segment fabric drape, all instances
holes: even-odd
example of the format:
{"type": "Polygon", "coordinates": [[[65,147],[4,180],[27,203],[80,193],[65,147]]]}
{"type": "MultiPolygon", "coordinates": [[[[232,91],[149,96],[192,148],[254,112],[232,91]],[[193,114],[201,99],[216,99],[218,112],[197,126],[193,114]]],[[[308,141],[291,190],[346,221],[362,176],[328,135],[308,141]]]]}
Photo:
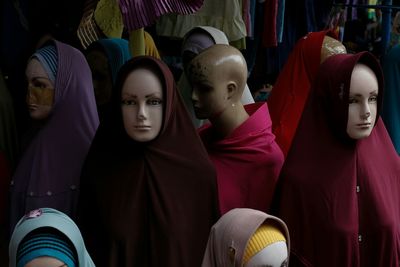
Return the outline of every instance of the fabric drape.
{"type": "Polygon", "coordinates": [[[112,116],[98,130],[82,174],[82,186],[80,194],[80,226],[87,241],[89,250],[98,266],[200,266],[210,229],[219,216],[215,172],[200,139],[193,126],[175,86],[172,74],[164,63],[152,57],[136,57],[126,63],[121,69],[118,77],[116,94],[114,94],[112,116]],[[157,70],[164,89],[164,112],[163,125],[159,134],[154,140],[144,143],[137,142],[129,138],[123,127],[120,104],[121,100],[121,90],[124,80],[132,70],[147,66],[157,70]]]}
{"type": "Polygon", "coordinates": [[[379,64],[372,54],[364,52],[354,55],[335,55],[327,59],[321,66],[303,114],[291,148],[282,170],[275,199],[276,215],[285,221],[291,233],[291,266],[353,266],[399,266],[400,247],[400,162],[381,119],[377,118],[375,126],[369,137],[359,140],[351,139],[347,134],[348,103],[351,77],[354,66],[358,63],[366,64],[373,70],[377,77],[379,87],[378,110],[381,106],[383,91],[383,77],[379,64]]]}

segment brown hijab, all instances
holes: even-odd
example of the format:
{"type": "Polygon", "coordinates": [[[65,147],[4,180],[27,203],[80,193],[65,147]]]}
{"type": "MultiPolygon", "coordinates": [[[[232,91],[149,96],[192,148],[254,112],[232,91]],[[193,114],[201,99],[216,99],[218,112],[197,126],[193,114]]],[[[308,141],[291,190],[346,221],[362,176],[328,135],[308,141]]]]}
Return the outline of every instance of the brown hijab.
{"type": "Polygon", "coordinates": [[[97,266],[113,266],[117,267],[130,266],[200,266],[211,227],[218,217],[218,208],[215,172],[211,164],[175,86],[172,74],[164,63],[152,57],[144,56],[129,60],[118,73],[116,93],[112,101],[112,115],[99,129],[87,160],[82,176],[82,187],[80,197],[80,223],[84,237],[87,238],[88,248],[97,266]],[[129,138],[123,127],[120,104],[122,86],[129,73],[136,69],[144,67],[150,69],[157,75],[163,85],[164,94],[164,115],[162,128],[157,138],[145,143],[139,143],[129,138]]]}
{"type": "Polygon", "coordinates": [[[351,76],[356,63],[363,63],[372,69],[377,78],[379,87],[378,100],[378,110],[381,106],[383,91],[383,76],[379,64],[372,54],[365,52],[352,55],[335,55],[327,59],[321,66],[303,114],[291,148],[281,173],[280,182],[276,195],[278,210],[277,215],[285,221],[291,233],[291,266],[323,266],[328,267],[347,266],[351,267],[368,266],[400,266],[400,162],[381,119],[377,117],[375,126],[369,137],[358,140],[352,139],[346,134],[351,76]]]}

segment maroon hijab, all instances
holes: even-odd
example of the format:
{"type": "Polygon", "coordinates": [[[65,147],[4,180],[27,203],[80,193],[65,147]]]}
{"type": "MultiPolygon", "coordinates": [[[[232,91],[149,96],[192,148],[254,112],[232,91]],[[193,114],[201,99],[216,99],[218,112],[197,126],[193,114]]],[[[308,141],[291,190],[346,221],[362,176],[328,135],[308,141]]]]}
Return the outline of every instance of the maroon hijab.
{"type": "Polygon", "coordinates": [[[276,198],[278,210],[277,215],[286,222],[291,234],[291,266],[353,266],[400,266],[400,162],[381,119],[377,118],[375,126],[370,136],[357,141],[350,138],[346,132],[348,112],[348,102],[351,76],[356,63],[363,63],[370,67],[377,76],[379,86],[378,109],[381,107],[383,91],[383,77],[379,64],[373,56],[366,51],[355,55],[335,55],[326,60],[321,66],[302,117],[291,149],[282,170],[280,183],[276,198]]]}
{"type": "Polygon", "coordinates": [[[117,267],[130,266],[200,266],[211,227],[218,218],[218,208],[215,172],[211,164],[182,101],[176,90],[172,74],[165,64],[154,58],[145,56],[135,58],[129,61],[121,68],[117,80],[116,94],[112,102],[114,114],[98,129],[82,175],[82,187],[80,197],[80,226],[88,243],[88,248],[97,266],[113,266],[117,267]],[[149,67],[160,79],[163,85],[164,95],[164,112],[163,125],[159,134],[154,140],[144,143],[138,143],[128,137],[123,127],[120,104],[122,85],[129,73],[136,68],[149,67]]]}

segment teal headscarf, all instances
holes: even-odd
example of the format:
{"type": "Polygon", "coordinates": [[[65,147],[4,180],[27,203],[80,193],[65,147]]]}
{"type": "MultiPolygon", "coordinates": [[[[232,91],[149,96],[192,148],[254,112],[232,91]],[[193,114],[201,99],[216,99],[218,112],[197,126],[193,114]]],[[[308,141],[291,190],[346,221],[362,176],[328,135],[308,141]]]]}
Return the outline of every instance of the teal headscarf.
{"type": "Polygon", "coordinates": [[[106,53],[111,71],[113,82],[114,84],[116,79],[118,71],[122,65],[132,57],[129,50],[129,46],[128,41],[124,39],[114,38],[107,39],[99,39],[91,45],[96,46],[100,45],[106,53]]]}
{"type": "Polygon", "coordinates": [[[383,96],[384,101],[383,104],[382,117],[393,144],[398,154],[400,154],[400,44],[392,48],[386,56],[384,60],[383,69],[385,81],[384,98],[383,96]]]}
{"type": "Polygon", "coordinates": [[[73,221],[63,213],[51,208],[42,208],[30,212],[21,219],[16,226],[12,235],[9,247],[9,258],[10,262],[9,266],[12,267],[18,266],[16,264],[18,247],[24,238],[26,236],[33,231],[40,228],[47,227],[53,228],[66,236],[71,242],[75,248],[78,259],[78,266],[83,267],[90,267],[95,266],[85,247],[84,242],[79,229],[73,221]]]}

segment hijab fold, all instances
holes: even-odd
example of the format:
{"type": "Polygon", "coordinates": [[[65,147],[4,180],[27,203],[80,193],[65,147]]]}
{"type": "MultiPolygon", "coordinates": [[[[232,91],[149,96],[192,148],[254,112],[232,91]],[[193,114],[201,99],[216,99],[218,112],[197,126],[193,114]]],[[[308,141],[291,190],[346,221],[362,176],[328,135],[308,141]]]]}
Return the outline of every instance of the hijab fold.
{"type": "Polygon", "coordinates": [[[89,249],[99,266],[200,266],[210,229],[218,216],[218,209],[215,172],[185,109],[184,105],[176,89],[172,74],[164,63],[152,57],[142,56],[133,58],[122,67],[118,76],[116,89],[112,104],[112,116],[98,130],[82,174],[82,186],[80,196],[80,225],[88,244],[89,249]],[[139,143],[128,137],[123,126],[120,103],[122,86],[128,74],[135,69],[149,67],[160,79],[164,92],[164,115],[162,128],[157,138],[145,143],[139,143]]]}

